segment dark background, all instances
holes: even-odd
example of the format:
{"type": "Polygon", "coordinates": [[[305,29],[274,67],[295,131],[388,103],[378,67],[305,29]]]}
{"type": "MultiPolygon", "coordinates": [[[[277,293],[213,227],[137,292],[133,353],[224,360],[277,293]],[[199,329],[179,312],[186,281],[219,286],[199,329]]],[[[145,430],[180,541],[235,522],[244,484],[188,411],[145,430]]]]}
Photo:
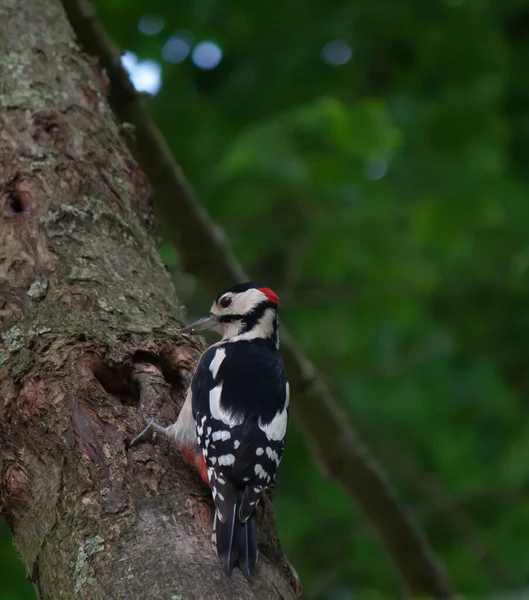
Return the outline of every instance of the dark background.
{"type": "MultiPolygon", "coordinates": [[[[317,366],[355,425],[380,460],[449,571],[457,589],[469,597],[497,599],[529,598],[529,439],[527,362],[529,330],[529,203],[527,182],[529,153],[529,6],[520,0],[355,0],[227,1],[99,0],[96,4],[105,28],[126,54],[126,64],[138,89],[156,92],[148,101],[151,110],[204,207],[225,233],[250,274],[280,293],[282,319],[317,366]]],[[[398,579],[363,517],[339,489],[319,473],[294,423],[290,431],[275,501],[281,540],[305,587],[307,598],[315,600],[381,600],[398,597],[398,579]]],[[[34,597],[4,527],[0,539],[0,590],[2,600],[27,600],[34,597]]],[[[177,251],[166,242],[162,227],[159,247],[192,318],[210,304],[190,275],[182,275],[177,251]]]]}

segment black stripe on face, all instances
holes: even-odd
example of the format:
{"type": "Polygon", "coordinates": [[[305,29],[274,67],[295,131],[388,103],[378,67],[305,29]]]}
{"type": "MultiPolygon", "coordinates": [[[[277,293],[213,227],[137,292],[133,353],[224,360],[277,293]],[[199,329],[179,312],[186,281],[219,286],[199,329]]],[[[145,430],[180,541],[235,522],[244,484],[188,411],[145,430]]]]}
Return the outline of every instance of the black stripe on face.
{"type": "Polygon", "coordinates": [[[243,328],[240,333],[245,333],[253,329],[264,315],[265,311],[271,308],[273,309],[275,314],[274,319],[273,329],[270,335],[272,335],[277,326],[277,308],[271,301],[267,301],[260,304],[250,313],[239,318],[243,321],[243,328]]]}
{"type": "Polygon", "coordinates": [[[237,321],[243,320],[243,317],[239,315],[224,315],[218,317],[218,321],[222,323],[229,323],[237,321]]]}
{"type": "Polygon", "coordinates": [[[264,301],[259,304],[249,313],[242,315],[224,315],[217,317],[221,323],[231,323],[237,321],[241,321],[243,325],[240,333],[244,333],[249,331],[255,327],[264,314],[267,309],[272,308],[277,313],[277,306],[269,301],[264,301]]]}

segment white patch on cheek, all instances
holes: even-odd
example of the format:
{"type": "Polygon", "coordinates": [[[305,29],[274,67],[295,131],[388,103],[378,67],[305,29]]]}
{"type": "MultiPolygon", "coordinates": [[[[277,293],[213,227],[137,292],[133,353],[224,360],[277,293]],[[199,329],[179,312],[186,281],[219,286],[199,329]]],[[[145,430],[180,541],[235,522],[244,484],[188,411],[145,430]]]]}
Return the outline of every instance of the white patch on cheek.
{"type": "Polygon", "coordinates": [[[233,321],[222,326],[223,328],[221,332],[223,335],[223,340],[237,336],[243,327],[243,323],[241,320],[233,321]]]}
{"type": "Polygon", "coordinates": [[[266,310],[254,329],[256,337],[268,337],[272,334],[274,326],[275,315],[275,311],[270,308],[266,310]]]}
{"type": "Polygon", "coordinates": [[[253,311],[255,307],[263,302],[268,300],[265,294],[257,289],[251,289],[234,296],[233,302],[230,308],[230,314],[244,315],[253,311]]]}

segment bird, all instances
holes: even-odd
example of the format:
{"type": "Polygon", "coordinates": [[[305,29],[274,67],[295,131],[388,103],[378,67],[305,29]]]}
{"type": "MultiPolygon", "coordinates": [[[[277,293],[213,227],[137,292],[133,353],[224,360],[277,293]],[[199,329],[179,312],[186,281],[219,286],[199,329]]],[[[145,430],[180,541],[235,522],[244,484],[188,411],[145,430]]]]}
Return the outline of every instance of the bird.
{"type": "Polygon", "coordinates": [[[228,576],[236,566],[248,581],[252,582],[258,559],[258,540],[256,507],[266,489],[275,484],[276,473],[283,455],[289,412],[289,383],[279,350],[278,295],[271,289],[255,282],[246,282],[234,286],[220,294],[214,301],[208,314],[179,331],[194,334],[207,329],[220,333],[221,339],[207,348],[198,361],[184,404],[175,423],[166,427],[159,426],[151,417],[147,426],[136,439],[141,438],[148,429],[162,432],[170,438],[187,462],[197,469],[203,481],[210,487],[215,510],[213,534],[219,560],[228,576]]]}

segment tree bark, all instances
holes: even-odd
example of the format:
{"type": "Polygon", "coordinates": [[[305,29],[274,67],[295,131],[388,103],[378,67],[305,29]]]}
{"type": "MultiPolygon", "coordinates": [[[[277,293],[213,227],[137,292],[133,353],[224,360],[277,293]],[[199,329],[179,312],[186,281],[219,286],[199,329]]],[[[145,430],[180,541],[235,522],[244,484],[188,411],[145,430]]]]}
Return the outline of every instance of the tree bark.
{"type": "Polygon", "coordinates": [[[79,51],[59,0],[0,0],[0,367],[1,505],[17,548],[42,599],[78,598],[93,599],[288,599],[296,597],[296,580],[279,546],[269,505],[261,512],[261,558],[255,585],[250,587],[238,572],[230,580],[221,570],[211,540],[211,505],[207,489],[164,440],[143,443],[129,450],[128,444],[143,425],[137,405],[137,384],[150,385],[164,402],[161,420],[175,419],[202,343],[177,333],[182,311],[149,232],[152,222],[148,183],[127,150],[105,99],[107,79],[98,66],[79,51]]]}

